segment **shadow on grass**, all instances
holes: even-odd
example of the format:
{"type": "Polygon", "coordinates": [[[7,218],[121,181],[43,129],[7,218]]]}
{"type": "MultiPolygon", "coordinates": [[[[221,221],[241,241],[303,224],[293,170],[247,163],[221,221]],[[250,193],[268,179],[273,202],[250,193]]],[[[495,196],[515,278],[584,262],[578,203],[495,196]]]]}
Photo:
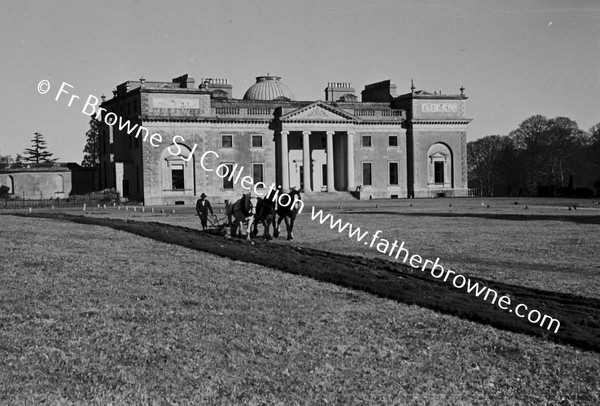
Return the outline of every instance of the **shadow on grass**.
{"type": "Polygon", "coordinates": [[[456,289],[451,284],[438,281],[429,275],[396,262],[375,258],[374,259],[345,255],[318,250],[264,242],[257,239],[254,245],[235,239],[229,239],[197,230],[162,223],[87,217],[56,213],[21,214],[25,217],[40,217],[109,227],[125,231],[158,241],[207,252],[240,261],[257,264],[366,292],[408,304],[412,304],[509,331],[528,334],[563,344],[569,344],[582,349],[600,352],[600,300],[562,293],[545,291],[470,277],[474,281],[481,282],[498,292],[498,296],[506,294],[510,296],[513,309],[519,303],[523,303],[531,310],[537,310],[560,321],[560,330],[556,333],[517,317],[507,310],[502,310],[489,302],[466,292],[466,288],[456,289]]]}

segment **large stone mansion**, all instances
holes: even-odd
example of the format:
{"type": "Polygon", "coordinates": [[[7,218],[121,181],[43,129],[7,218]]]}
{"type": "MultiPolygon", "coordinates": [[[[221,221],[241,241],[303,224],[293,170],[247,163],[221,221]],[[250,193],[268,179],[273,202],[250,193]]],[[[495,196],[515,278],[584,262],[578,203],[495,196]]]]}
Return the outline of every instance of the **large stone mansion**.
{"type": "Polygon", "coordinates": [[[100,149],[101,153],[100,188],[116,187],[123,196],[148,204],[192,204],[203,192],[216,201],[235,198],[245,191],[240,184],[204,169],[221,165],[233,168],[236,164],[257,183],[282,185],[283,189],[298,188],[307,193],[346,191],[361,199],[454,196],[467,196],[466,128],[471,119],[466,117],[464,88],[458,94],[418,91],[412,85],[409,93],[396,96],[396,86],[388,80],[368,85],[362,91],[360,100],[349,83],[327,83],[324,100],[298,102],[279,76],[259,76],[241,99],[232,98],[232,86],[226,79],[205,79],[198,85],[193,78],[183,75],[168,82],[128,81],[118,86],[109,100],[103,99],[102,108],[162,136],[163,143],[157,147],[101,121],[100,149]],[[174,147],[172,140],[178,135],[185,140],[174,147]],[[200,158],[207,151],[212,151],[200,165],[200,158]]]}

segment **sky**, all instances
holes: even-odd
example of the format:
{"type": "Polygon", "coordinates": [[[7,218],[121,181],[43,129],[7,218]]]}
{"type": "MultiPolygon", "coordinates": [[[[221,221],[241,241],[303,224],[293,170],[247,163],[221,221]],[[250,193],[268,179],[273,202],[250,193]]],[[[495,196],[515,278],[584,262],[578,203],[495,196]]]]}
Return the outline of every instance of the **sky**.
{"type": "Polygon", "coordinates": [[[0,17],[3,96],[0,103],[4,131],[0,137],[0,154],[15,155],[30,146],[34,132],[44,133],[50,151],[62,162],[81,162],[90,117],[82,113],[83,102],[69,106],[67,96],[54,100],[62,81],[74,86],[68,91],[84,100],[89,96],[111,95],[115,86],[129,80],[169,81],[187,72],[199,84],[201,77],[226,78],[233,87],[233,96],[240,99],[258,75],[279,75],[299,100],[322,100],[327,82],[351,82],[358,96],[366,84],[391,79],[400,94],[409,92],[411,78],[418,89],[458,94],[461,86],[466,88],[468,116],[473,119],[467,131],[469,141],[493,134],[507,134],[528,117],[539,113],[547,117],[565,116],[575,120],[583,131],[600,122],[600,2],[596,0],[533,1],[443,0],[325,0],[111,1],[50,1],[3,0],[0,17]],[[51,89],[45,94],[38,93],[38,82],[48,80],[51,89]]]}

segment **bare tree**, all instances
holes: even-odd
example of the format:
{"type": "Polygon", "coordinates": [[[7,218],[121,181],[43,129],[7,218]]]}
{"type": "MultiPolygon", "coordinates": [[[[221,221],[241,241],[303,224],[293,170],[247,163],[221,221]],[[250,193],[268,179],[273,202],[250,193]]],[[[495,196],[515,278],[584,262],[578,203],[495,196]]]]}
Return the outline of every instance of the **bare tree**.
{"type": "Polygon", "coordinates": [[[469,174],[469,178],[476,182],[483,196],[495,196],[495,187],[499,178],[502,174],[502,163],[500,159],[502,153],[512,141],[507,136],[491,135],[469,143],[467,147],[469,174]]]}
{"type": "Polygon", "coordinates": [[[519,128],[511,132],[509,136],[513,141],[516,150],[520,152],[525,166],[525,187],[531,191],[537,191],[538,185],[545,180],[546,140],[550,126],[549,120],[545,117],[541,115],[535,115],[525,120],[520,124],[519,128]]]}

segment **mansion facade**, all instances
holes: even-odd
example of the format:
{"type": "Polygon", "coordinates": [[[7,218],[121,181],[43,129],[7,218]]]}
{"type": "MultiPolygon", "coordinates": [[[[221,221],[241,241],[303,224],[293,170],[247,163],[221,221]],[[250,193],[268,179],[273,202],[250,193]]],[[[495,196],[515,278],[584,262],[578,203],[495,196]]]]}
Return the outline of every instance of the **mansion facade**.
{"type": "Polygon", "coordinates": [[[456,196],[467,196],[466,128],[471,119],[466,118],[464,88],[454,95],[416,91],[413,85],[409,94],[396,95],[396,88],[389,80],[367,85],[361,93],[361,102],[349,83],[329,83],[325,90],[325,101],[296,101],[292,91],[276,76],[259,76],[241,100],[232,98],[232,86],[224,79],[203,79],[199,85],[186,74],[169,82],[129,81],[118,86],[109,100],[103,97],[102,108],[147,129],[150,134],[159,133],[163,142],[157,147],[121,127],[100,121],[100,188],[116,188],[123,196],[149,205],[170,204],[193,204],[203,192],[215,201],[238,198],[246,189],[229,177],[220,177],[207,168],[227,167],[233,172],[237,169],[257,183],[281,185],[285,191],[295,187],[307,193],[349,192],[359,199],[456,196]]]}

